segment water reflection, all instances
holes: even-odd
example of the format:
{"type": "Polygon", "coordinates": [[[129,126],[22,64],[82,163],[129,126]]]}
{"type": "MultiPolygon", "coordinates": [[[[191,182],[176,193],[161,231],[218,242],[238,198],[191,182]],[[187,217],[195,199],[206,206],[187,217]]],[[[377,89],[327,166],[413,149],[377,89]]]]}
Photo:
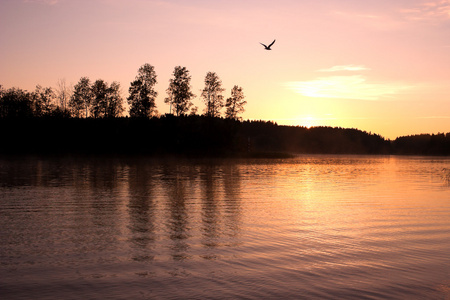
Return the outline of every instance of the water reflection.
{"type": "Polygon", "coordinates": [[[145,158],[95,159],[79,158],[0,160],[0,246],[2,293],[9,292],[4,298],[31,298],[31,294],[41,295],[40,286],[60,293],[53,298],[90,298],[100,294],[106,298],[230,298],[261,299],[269,295],[273,298],[342,298],[408,298],[412,295],[435,299],[447,294],[450,241],[449,204],[450,159],[341,156],[304,156],[292,160],[218,161],[164,161],[145,158]],[[68,296],[71,292],[81,290],[81,294],[68,296]]]}
{"type": "Polygon", "coordinates": [[[225,233],[226,234],[231,237],[237,237],[240,231],[241,217],[241,213],[242,209],[241,204],[241,181],[242,183],[241,173],[239,167],[235,164],[228,165],[223,165],[223,170],[224,201],[225,203],[224,211],[225,233]]]}
{"type": "Polygon", "coordinates": [[[138,164],[128,165],[127,170],[128,194],[129,201],[127,205],[129,217],[129,224],[130,236],[129,240],[133,250],[132,259],[137,261],[152,260],[154,256],[151,251],[155,238],[155,209],[156,207],[153,195],[154,183],[152,179],[152,175],[148,167],[138,164]]]}
{"type": "Polygon", "coordinates": [[[218,220],[218,206],[220,205],[218,185],[219,183],[217,179],[219,172],[218,166],[208,165],[203,165],[201,168],[201,177],[202,209],[202,229],[203,235],[202,244],[208,248],[213,248],[217,246],[217,239],[219,235],[218,220]]]}
{"type": "Polygon", "coordinates": [[[444,168],[442,170],[442,177],[446,186],[450,186],[450,169],[444,168]]]}
{"type": "Polygon", "coordinates": [[[210,259],[215,258],[215,254],[207,249],[234,245],[238,245],[241,217],[240,198],[241,190],[239,165],[233,164],[217,164],[202,162],[198,164],[148,161],[144,164],[140,160],[139,163],[128,162],[124,171],[125,175],[118,176],[117,180],[123,180],[127,186],[127,200],[126,208],[129,220],[127,227],[130,233],[128,239],[132,254],[132,259],[136,261],[151,261],[158,257],[170,256],[172,260],[181,261],[198,257],[210,259]]]}
{"type": "Polygon", "coordinates": [[[186,175],[191,173],[189,168],[184,167],[186,166],[169,166],[165,165],[162,170],[162,175],[161,180],[167,196],[166,210],[169,214],[166,225],[168,229],[169,238],[173,242],[170,247],[172,258],[175,260],[183,260],[188,258],[189,245],[187,241],[189,237],[189,214],[187,204],[187,182],[191,177],[186,175]]]}

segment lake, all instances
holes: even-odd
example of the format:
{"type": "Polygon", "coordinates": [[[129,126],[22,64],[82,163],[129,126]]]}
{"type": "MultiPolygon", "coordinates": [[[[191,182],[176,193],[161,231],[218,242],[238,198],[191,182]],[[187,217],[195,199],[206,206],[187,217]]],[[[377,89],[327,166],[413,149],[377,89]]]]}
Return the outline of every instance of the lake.
{"type": "Polygon", "coordinates": [[[61,157],[57,158],[27,157],[0,157],[0,298],[5,299],[450,299],[450,157],[350,156],[306,155],[288,159],[195,159],[156,159],[141,157],[101,158],[61,157]]]}

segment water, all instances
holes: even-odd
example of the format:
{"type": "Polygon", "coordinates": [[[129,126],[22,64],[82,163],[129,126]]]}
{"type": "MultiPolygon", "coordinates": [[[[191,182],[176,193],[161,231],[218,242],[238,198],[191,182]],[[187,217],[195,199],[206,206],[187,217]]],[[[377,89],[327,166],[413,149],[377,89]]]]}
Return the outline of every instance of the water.
{"type": "Polygon", "coordinates": [[[146,158],[0,158],[0,298],[8,299],[450,299],[450,158],[431,157],[326,156],[302,156],[294,159],[274,160],[154,160],[146,158]]]}

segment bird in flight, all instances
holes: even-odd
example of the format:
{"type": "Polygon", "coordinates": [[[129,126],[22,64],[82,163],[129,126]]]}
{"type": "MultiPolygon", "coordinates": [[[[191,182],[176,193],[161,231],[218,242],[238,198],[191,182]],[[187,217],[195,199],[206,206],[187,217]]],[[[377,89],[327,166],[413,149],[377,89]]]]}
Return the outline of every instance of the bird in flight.
{"type": "Polygon", "coordinates": [[[265,50],[272,50],[271,47],[275,42],[275,40],[268,46],[262,43],[259,43],[265,47],[265,50]]]}

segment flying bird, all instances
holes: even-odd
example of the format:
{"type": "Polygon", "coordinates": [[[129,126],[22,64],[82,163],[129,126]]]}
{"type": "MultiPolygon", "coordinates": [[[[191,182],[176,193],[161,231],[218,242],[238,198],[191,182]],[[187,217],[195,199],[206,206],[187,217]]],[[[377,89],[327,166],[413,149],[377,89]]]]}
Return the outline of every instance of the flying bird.
{"type": "Polygon", "coordinates": [[[268,46],[262,43],[259,43],[265,47],[265,50],[272,50],[271,47],[275,42],[275,40],[268,46]]]}

